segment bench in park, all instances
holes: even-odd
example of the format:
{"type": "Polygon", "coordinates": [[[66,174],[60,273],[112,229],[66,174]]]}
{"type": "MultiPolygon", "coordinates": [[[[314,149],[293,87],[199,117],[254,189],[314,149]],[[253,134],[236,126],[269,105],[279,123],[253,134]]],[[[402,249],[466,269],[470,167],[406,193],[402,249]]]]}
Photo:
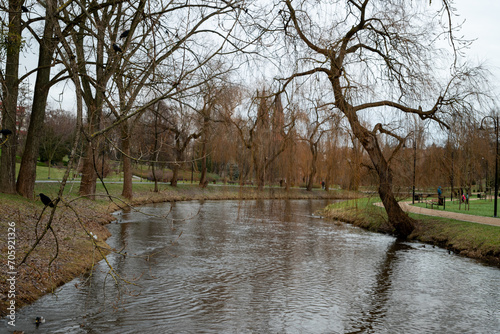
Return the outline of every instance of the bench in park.
{"type": "Polygon", "coordinates": [[[426,209],[427,208],[429,204],[432,210],[433,208],[434,210],[434,206],[437,206],[439,209],[439,206],[442,206],[444,211],[445,207],[445,197],[443,196],[436,199],[432,199],[428,200],[425,201],[426,205],[426,209]]]}
{"type": "Polygon", "coordinates": [[[429,197],[433,196],[433,194],[425,193],[416,193],[414,196],[414,201],[416,201],[420,203],[423,202],[427,202],[429,197]]]}

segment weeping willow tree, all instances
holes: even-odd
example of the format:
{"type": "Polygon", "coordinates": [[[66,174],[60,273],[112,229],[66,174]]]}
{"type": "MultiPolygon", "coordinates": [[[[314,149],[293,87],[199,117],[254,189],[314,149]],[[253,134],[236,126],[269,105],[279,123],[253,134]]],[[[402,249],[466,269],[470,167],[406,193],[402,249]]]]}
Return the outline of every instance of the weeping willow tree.
{"type": "Polygon", "coordinates": [[[449,120],[453,114],[473,111],[484,77],[480,68],[466,66],[460,59],[460,47],[467,45],[456,39],[453,19],[452,0],[444,0],[430,4],[426,1],[377,0],[295,1],[287,0],[274,7],[274,26],[268,29],[282,32],[284,56],[293,54],[292,66],[282,67],[283,72],[292,67],[293,72],[283,73],[279,81],[284,92],[294,82],[310,79],[323,80],[331,95],[332,104],[345,116],[352,133],[367,153],[379,179],[378,192],[388,216],[388,221],[396,235],[406,238],[415,228],[415,221],[402,211],[393,192],[393,173],[391,169],[391,160],[400,149],[409,133],[402,133],[387,120],[401,119],[402,115],[413,114],[425,121],[434,122],[443,128],[448,127],[449,120]],[[381,149],[387,136],[397,143],[390,153],[381,149]],[[382,122],[373,121],[382,117],[382,122]]]}

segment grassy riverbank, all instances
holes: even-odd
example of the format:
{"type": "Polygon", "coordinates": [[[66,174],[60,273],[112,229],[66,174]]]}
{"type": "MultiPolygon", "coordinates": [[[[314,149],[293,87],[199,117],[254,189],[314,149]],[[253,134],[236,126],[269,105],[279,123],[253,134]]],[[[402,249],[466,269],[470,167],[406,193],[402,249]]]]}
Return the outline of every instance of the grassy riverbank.
{"type": "MultiPolygon", "coordinates": [[[[500,228],[495,226],[486,225],[423,215],[414,214],[410,214],[411,217],[417,220],[417,227],[409,238],[415,240],[445,248],[457,254],[473,258],[498,266],[500,266],[500,228]]],[[[390,233],[391,229],[387,222],[387,216],[384,209],[373,205],[374,202],[379,202],[380,198],[362,198],[333,204],[324,210],[323,214],[327,217],[344,221],[369,230],[386,233],[390,233]]]]}
{"type": "MultiPolygon", "coordinates": [[[[102,259],[99,250],[105,252],[108,247],[105,242],[110,232],[103,226],[115,218],[108,213],[124,208],[150,203],[189,200],[264,199],[354,198],[355,194],[338,191],[327,192],[319,190],[308,192],[303,189],[292,189],[288,191],[278,188],[267,188],[261,192],[252,187],[222,186],[211,186],[203,190],[195,185],[181,185],[176,188],[161,184],[159,192],[154,193],[152,183],[134,183],[134,197],[130,202],[121,197],[121,184],[106,184],[107,193],[102,185],[98,185],[97,191],[98,195],[95,201],[77,197],[78,184],[70,184],[66,187],[63,201],[57,207],[52,225],[54,234],[49,230],[45,236],[23,265],[18,265],[42,233],[50,217],[50,208],[45,208],[39,199],[32,201],[19,196],[0,194],[0,229],[2,237],[0,241],[0,316],[6,315],[9,301],[10,284],[7,280],[13,270],[8,267],[9,245],[7,241],[9,227],[15,226],[13,237],[15,244],[15,300],[17,308],[32,302],[44,294],[52,292],[57,287],[92,268],[93,264],[102,259]],[[91,232],[97,236],[97,245],[101,248],[96,248],[89,234],[91,232]],[[111,201],[107,196],[108,191],[111,201]]],[[[35,194],[42,192],[52,198],[56,196],[59,185],[55,183],[36,183],[35,194]]]]}
{"type": "Polygon", "coordinates": [[[19,264],[44,230],[50,217],[50,208],[45,209],[42,218],[38,221],[45,206],[39,201],[34,202],[18,196],[0,194],[0,228],[2,240],[0,240],[0,315],[6,315],[8,301],[15,300],[16,309],[33,301],[45,294],[53,291],[59,286],[84,272],[89,270],[101,257],[86,231],[97,235],[97,244],[106,247],[104,240],[109,236],[109,231],[102,225],[110,220],[113,216],[107,214],[93,203],[84,199],[78,207],[79,220],[70,208],[61,206],[56,211],[52,224],[53,233],[49,230],[23,265],[19,264]],[[15,278],[15,286],[11,286],[6,280],[11,277],[15,278]],[[8,258],[9,250],[15,250],[15,257],[8,258]],[[15,267],[11,269],[9,259],[15,260],[15,267]],[[11,291],[15,293],[15,298],[10,298],[11,291]],[[50,266],[48,264],[54,259],[50,266]]]}

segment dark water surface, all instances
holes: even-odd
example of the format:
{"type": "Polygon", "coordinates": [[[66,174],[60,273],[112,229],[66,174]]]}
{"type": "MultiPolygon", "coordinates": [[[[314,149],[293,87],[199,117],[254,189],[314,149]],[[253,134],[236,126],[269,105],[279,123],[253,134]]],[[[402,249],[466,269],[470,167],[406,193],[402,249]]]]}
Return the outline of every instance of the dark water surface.
{"type": "MultiPolygon", "coordinates": [[[[110,268],[101,261],[91,276],[77,279],[58,289],[56,295],[48,295],[17,313],[16,329],[32,333],[331,333],[498,333],[500,329],[500,269],[450,254],[444,250],[416,243],[400,242],[393,237],[367,232],[347,225],[324,220],[310,214],[326,205],[326,201],[228,201],[182,202],[143,207],[144,212],[154,215],[170,213],[168,221],[135,213],[124,213],[120,224],[110,224],[109,228],[113,235],[107,242],[117,249],[126,246],[127,256],[115,255],[109,257],[110,263],[121,276],[137,284],[116,288],[112,277],[106,275],[110,268]],[[34,319],[37,315],[45,317],[46,323],[35,329],[34,319]],[[88,277],[90,285],[81,284],[88,277]]],[[[2,320],[0,332],[12,333],[2,320]]]]}

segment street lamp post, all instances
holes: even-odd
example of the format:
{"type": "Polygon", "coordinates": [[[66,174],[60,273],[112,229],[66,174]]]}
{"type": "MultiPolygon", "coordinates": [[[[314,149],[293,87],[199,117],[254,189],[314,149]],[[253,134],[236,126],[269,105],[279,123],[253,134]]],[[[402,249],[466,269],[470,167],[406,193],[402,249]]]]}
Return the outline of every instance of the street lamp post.
{"type": "MultiPolygon", "coordinates": [[[[413,148],[414,152],[413,157],[413,167],[412,186],[412,204],[415,204],[415,194],[416,176],[416,151],[417,147],[416,146],[416,142],[415,137],[411,138],[411,137],[408,139],[412,139],[413,143],[413,148]]],[[[405,146],[403,142],[403,144],[403,149],[405,146]]]]}
{"type": "Polygon", "coordinates": [[[495,184],[494,205],[494,217],[497,217],[497,210],[498,188],[498,165],[499,143],[499,121],[498,116],[492,117],[494,116],[486,116],[481,120],[481,124],[480,129],[484,129],[483,126],[483,121],[487,118],[491,118],[493,121],[495,130],[496,138],[496,145],[495,164],[495,184]]]}
{"type": "Polygon", "coordinates": [[[416,175],[416,141],[414,137],[413,140],[414,157],[413,162],[413,173],[412,192],[412,204],[415,204],[415,193],[416,175]]]}

